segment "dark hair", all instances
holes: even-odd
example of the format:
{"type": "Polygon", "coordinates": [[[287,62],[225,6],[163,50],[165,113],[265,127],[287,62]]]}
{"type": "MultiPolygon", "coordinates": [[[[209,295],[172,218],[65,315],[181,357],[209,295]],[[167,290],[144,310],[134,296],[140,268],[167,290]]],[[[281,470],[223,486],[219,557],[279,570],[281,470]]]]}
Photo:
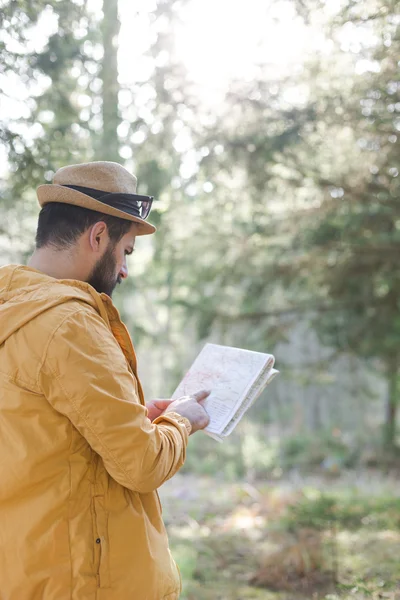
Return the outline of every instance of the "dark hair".
{"type": "Polygon", "coordinates": [[[36,238],[36,248],[41,248],[50,245],[58,249],[66,248],[74,244],[77,240],[86,230],[97,222],[101,221],[106,223],[110,239],[115,245],[129,231],[132,225],[131,221],[94,211],[75,205],[54,202],[46,204],[42,209],[39,216],[36,238]]]}

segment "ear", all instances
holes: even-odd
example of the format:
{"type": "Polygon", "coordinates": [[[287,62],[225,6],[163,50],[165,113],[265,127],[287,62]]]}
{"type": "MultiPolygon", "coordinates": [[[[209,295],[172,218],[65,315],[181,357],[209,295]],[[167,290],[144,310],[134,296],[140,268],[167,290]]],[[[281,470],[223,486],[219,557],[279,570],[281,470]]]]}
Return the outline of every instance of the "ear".
{"type": "Polygon", "coordinates": [[[94,252],[102,252],[108,245],[110,240],[107,227],[105,223],[101,221],[99,221],[92,226],[89,231],[89,243],[91,247],[94,252]]]}

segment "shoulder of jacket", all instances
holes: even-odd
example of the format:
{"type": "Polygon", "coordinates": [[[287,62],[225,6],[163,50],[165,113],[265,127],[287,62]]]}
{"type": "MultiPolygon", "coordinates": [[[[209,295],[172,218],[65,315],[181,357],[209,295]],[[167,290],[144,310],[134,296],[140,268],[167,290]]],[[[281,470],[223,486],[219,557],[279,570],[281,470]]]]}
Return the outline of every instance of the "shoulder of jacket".
{"type": "Polygon", "coordinates": [[[94,317],[94,320],[98,321],[99,325],[106,324],[97,310],[89,304],[79,299],[70,299],[50,307],[38,316],[35,329],[39,329],[41,333],[40,336],[47,346],[59,329],[70,320],[71,326],[74,324],[79,327],[79,321],[83,323],[85,315],[94,317]]]}
{"type": "MultiPolygon", "coordinates": [[[[77,323],[84,320],[86,316],[92,317],[92,320],[98,321],[99,325],[107,325],[97,309],[89,304],[79,299],[71,299],[49,309],[49,319],[52,325],[53,333],[69,320],[73,323],[77,323]]],[[[45,314],[43,316],[45,319],[45,314]]]]}
{"type": "Polygon", "coordinates": [[[41,358],[38,373],[41,371],[47,359],[51,347],[55,356],[64,351],[66,345],[71,344],[75,347],[81,345],[87,351],[89,346],[94,352],[96,345],[103,346],[108,342],[114,339],[106,323],[99,313],[92,307],[84,302],[72,300],[53,308],[53,315],[45,324],[46,332],[45,338],[42,348],[41,358]],[[107,331],[110,335],[108,339],[107,331]]]}

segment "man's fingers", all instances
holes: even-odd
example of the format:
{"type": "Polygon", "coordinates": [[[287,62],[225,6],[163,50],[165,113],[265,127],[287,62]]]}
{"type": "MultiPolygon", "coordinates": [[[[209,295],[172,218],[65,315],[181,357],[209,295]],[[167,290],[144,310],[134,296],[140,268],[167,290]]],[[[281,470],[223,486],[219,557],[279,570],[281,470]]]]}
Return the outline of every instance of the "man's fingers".
{"type": "Polygon", "coordinates": [[[158,399],[154,401],[154,405],[158,408],[160,409],[164,409],[168,407],[173,401],[174,400],[166,399],[158,399]]]}
{"type": "Polygon", "coordinates": [[[204,400],[211,394],[211,390],[202,390],[192,395],[193,398],[198,402],[200,402],[204,400]]]}

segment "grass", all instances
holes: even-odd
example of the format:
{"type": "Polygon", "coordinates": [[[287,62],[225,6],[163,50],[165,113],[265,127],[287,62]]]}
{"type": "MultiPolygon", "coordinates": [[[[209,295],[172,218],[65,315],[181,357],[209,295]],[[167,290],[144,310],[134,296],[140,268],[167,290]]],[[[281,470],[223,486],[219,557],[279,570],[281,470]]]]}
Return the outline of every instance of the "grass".
{"type": "Polygon", "coordinates": [[[400,600],[400,500],[396,495],[400,488],[382,493],[372,485],[368,492],[321,480],[294,487],[284,481],[251,486],[244,482],[231,482],[209,477],[178,475],[161,490],[165,519],[169,533],[172,552],[180,567],[184,584],[182,600],[363,600],[367,598],[400,600]],[[312,565],[316,539],[321,545],[319,552],[325,556],[312,565]],[[332,581],[337,562],[337,585],[332,581]],[[302,532],[306,532],[307,541],[301,541],[302,532]],[[290,553],[298,557],[290,563],[290,553]]]}
{"type": "Polygon", "coordinates": [[[400,531],[400,498],[386,497],[387,496],[373,498],[364,496],[344,494],[338,495],[328,495],[316,491],[310,499],[306,491],[303,498],[289,507],[285,525],[290,528],[309,527],[320,529],[330,529],[335,522],[341,529],[360,529],[364,526],[371,529],[382,530],[388,529],[400,531]]]}

